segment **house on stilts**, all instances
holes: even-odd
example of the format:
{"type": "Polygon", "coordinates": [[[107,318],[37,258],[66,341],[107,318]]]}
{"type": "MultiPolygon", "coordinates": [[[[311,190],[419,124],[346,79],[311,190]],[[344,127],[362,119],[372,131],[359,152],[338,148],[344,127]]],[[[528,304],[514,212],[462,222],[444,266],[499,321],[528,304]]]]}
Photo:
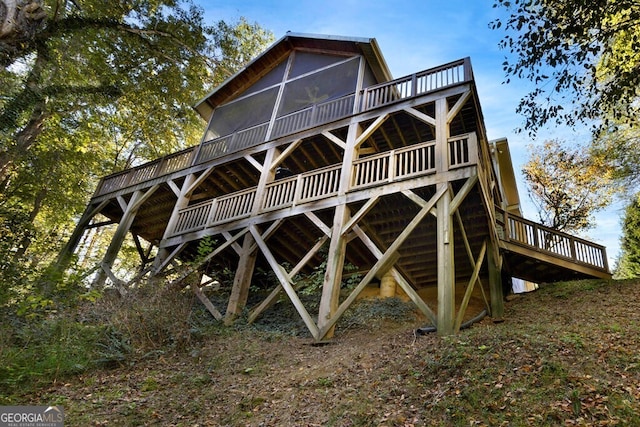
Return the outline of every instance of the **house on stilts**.
{"type": "Polygon", "coordinates": [[[124,239],[130,232],[139,246],[143,271],[137,278],[162,277],[187,260],[201,274],[212,274],[224,268],[235,270],[233,283],[221,284],[228,289],[226,307],[214,307],[196,285],[190,285],[215,316],[231,320],[245,308],[255,270],[271,270],[279,282],[249,314],[252,321],[285,292],[316,341],[330,337],[342,314],[364,290],[409,298],[441,335],[456,333],[465,320],[478,314],[468,313],[469,301],[476,297],[493,318],[503,317],[503,278],[512,276],[536,282],[610,276],[604,247],[523,219],[507,140],[488,140],[469,58],[465,58],[393,80],[375,39],[288,33],[197,104],[195,108],[207,123],[201,144],[102,178],[60,259],[75,252],[85,231],[103,224],[97,218],[105,217],[117,226],[96,276],[96,285],[113,284],[124,292],[126,285],[112,270],[124,239]],[[310,312],[297,293],[296,275],[327,265],[317,311],[310,312]],[[357,284],[347,290],[342,288],[347,266],[358,268],[357,284]],[[210,254],[194,263],[201,240],[209,238],[210,254]],[[143,240],[153,247],[153,258],[141,249],[143,240]]]}

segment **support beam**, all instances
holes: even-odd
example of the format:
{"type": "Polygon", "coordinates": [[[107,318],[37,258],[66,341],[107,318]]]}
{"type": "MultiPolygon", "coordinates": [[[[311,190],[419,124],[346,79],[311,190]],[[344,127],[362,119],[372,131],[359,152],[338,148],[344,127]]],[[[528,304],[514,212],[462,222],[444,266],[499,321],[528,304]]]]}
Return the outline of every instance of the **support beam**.
{"type": "MultiPolygon", "coordinates": [[[[166,254],[158,264],[154,263],[152,267],[152,275],[154,275],[165,269],[181,251],[185,249],[186,243],[183,242],[176,246],[173,251],[169,253],[168,249],[162,249],[166,254]]],[[[159,258],[159,254],[156,258],[156,262],[159,258]]]]}
{"type": "Polygon", "coordinates": [[[98,273],[92,285],[94,287],[100,287],[104,285],[111,268],[123,243],[125,238],[133,223],[137,211],[144,202],[154,193],[158,186],[156,185],[145,192],[137,191],[133,193],[129,201],[125,206],[124,213],[102,261],[103,268],[98,273]]]}
{"type": "Polygon", "coordinates": [[[282,267],[279,265],[257,229],[254,225],[250,225],[249,229],[259,247],[283,288],[284,288],[289,298],[314,338],[319,339],[319,329],[298,297],[288,276],[282,267]]]}
{"type": "Polygon", "coordinates": [[[329,140],[339,147],[343,149],[343,150],[346,149],[346,143],[340,139],[330,132],[329,131],[325,131],[321,133],[324,136],[329,140]]]}
{"type": "MultiPolygon", "coordinates": [[[[234,244],[241,237],[245,235],[248,231],[248,229],[243,229],[237,233],[233,236],[227,239],[227,241],[219,246],[209,254],[202,258],[198,263],[192,264],[176,279],[171,282],[168,286],[171,287],[175,286],[181,282],[187,277],[191,274],[198,270],[198,268],[216,256],[221,252],[230,246],[234,244]]],[[[177,248],[174,253],[178,252],[177,248]]]]}
{"type": "Polygon", "coordinates": [[[202,291],[199,285],[200,284],[192,283],[190,287],[198,299],[202,302],[213,317],[217,320],[221,320],[223,316],[217,308],[213,304],[209,299],[202,291]]]}
{"type": "Polygon", "coordinates": [[[496,252],[498,252],[494,247],[493,241],[489,239],[488,258],[489,282],[490,291],[491,309],[491,316],[495,321],[502,320],[504,313],[504,297],[502,287],[501,270],[500,266],[502,261],[495,256],[496,252]]]}
{"type": "MultiPolygon", "coordinates": [[[[434,313],[395,267],[392,267],[390,271],[398,284],[401,288],[426,317],[431,321],[434,326],[436,325],[437,321],[436,317],[434,313]]],[[[381,250],[377,247],[373,241],[357,224],[353,229],[355,234],[357,235],[364,244],[374,255],[378,259],[382,258],[383,254],[381,250]]]]}
{"type": "MultiPolygon", "coordinates": [[[[351,213],[346,203],[341,203],[335,207],[329,247],[318,315],[318,327],[323,330],[322,337],[317,338],[332,337],[334,332],[333,325],[327,326],[329,319],[333,317],[338,309],[341,283],[348,240],[343,226],[348,223],[351,213]]],[[[357,147],[385,121],[388,115],[378,117],[363,133],[359,123],[350,124],[346,140],[346,145],[342,163],[338,195],[345,195],[350,188],[353,170],[353,162],[357,156],[357,147]]]]}
{"type": "Polygon", "coordinates": [[[411,115],[420,120],[430,125],[435,127],[436,126],[436,122],[435,118],[432,117],[419,111],[414,108],[410,107],[406,107],[404,110],[411,115]]]}
{"type": "Polygon", "coordinates": [[[461,110],[464,105],[471,95],[471,91],[470,90],[466,92],[458,99],[458,100],[454,106],[448,111],[447,116],[447,124],[450,124],[456,116],[461,110]]]}
{"type": "Polygon", "coordinates": [[[480,254],[478,255],[478,259],[476,260],[473,272],[466,289],[465,294],[461,303],[459,309],[454,329],[455,333],[459,332],[464,316],[476,282],[477,282],[480,270],[483,263],[486,252],[487,244],[486,239],[481,248],[480,254]]]}
{"type": "Polygon", "coordinates": [[[89,205],[84,212],[65,246],[59,254],[55,264],[58,270],[63,270],[67,268],[72,255],[75,251],[85,231],[88,227],[89,222],[108,204],[108,200],[104,200],[96,206],[89,205]]]}
{"type": "Polygon", "coordinates": [[[247,233],[244,238],[242,250],[235,275],[232,290],[229,299],[225,316],[225,324],[231,324],[240,315],[246,304],[252,279],[257,257],[257,251],[253,249],[255,241],[251,233],[247,233]]]}
{"type": "MultiPolygon", "coordinates": [[[[454,328],[455,314],[455,283],[454,250],[453,229],[452,218],[449,205],[450,203],[450,195],[449,191],[445,191],[443,195],[439,200],[437,204],[437,231],[438,303],[437,323],[439,335],[451,335],[455,332],[454,328]]],[[[447,184],[438,184],[442,188],[447,188],[447,184]]]]}
{"type": "Polygon", "coordinates": [[[456,212],[462,202],[473,188],[478,181],[478,175],[474,175],[469,177],[462,187],[454,197],[451,202],[450,208],[452,212],[456,212]]]}
{"type": "Polygon", "coordinates": [[[244,157],[258,172],[263,173],[264,169],[264,165],[259,163],[252,155],[247,154],[244,157]]]}
{"type": "Polygon", "coordinates": [[[215,167],[210,167],[203,171],[197,178],[193,179],[193,177],[189,179],[190,185],[183,185],[183,197],[187,197],[190,198],[194,190],[204,182],[209,176],[214,171],[215,167]]]}
{"type": "Polygon", "coordinates": [[[320,230],[321,230],[324,235],[328,237],[331,235],[331,229],[319,218],[317,216],[314,212],[305,212],[304,215],[320,230]]]}
{"type": "Polygon", "coordinates": [[[434,204],[448,193],[446,184],[430,199],[428,204],[420,210],[408,225],[372,267],[366,275],[354,289],[344,302],[343,301],[335,312],[320,331],[320,338],[324,338],[332,329],[335,324],[346,310],[350,306],[360,293],[378,273],[390,268],[397,256],[397,252],[400,247],[413,231],[430,211],[434,204]]]}
{"type": "Polygon", "coordinates": [[[391,272],[396,281],[401,288],[426,317],[431,321],[434,326],[438,325],[436,316],[433,312],[424,301],[417,293],[413,288],[400,273],[396,268],[392,268],[391,272]]]}
{"type": "MultiPolygon", "coordinates": [[[[435,187],[443,193],[436,206],[437,218],[436,232],[437,236],[437,279],[438,293],[437,331],[440,336],[454,334],[455,310],[455,279],[453,226],[451,205],[451,195],[448,189],[449,183],[440,183],[435,187]]],[[[442,173],[448,171],[449,157],[448,140],[450,133],[447,117],[448,109],[447,99],[443,97],[436,100],[435,105],[435,112],[436,126],[435,130],[436,142],[435,155],[436,173],[442,173]]]]}
{"type": "MultiPolygon", "coordinates": [[[[348,208],[344,203],[335,208],[331,239],[327,257],[326,268],[322,290],[318,316],[318,326],[321,330],[338,308],[340,291],[347,241],[342,232],[344,225],[349,221],[350,213],[348,208]]],[[[323,336],[329,338],[333,336],[334,328],[329,328],[323,336]]]]}
{"type": "Polygon", "coordinates": [[[356,224],[377,204],[379,200],[379,196],[376,195],[369,199],[344,226],[341,231],[341,234],[344,235],[351,230],[354,226],[356,224]]]}
{"type": "Polygon", "coordinates": [[[269,165],[268,169],[270,169],[273,173],[278,165],[279,166],[302,142],[302,138],[294,141],[273,160],[273,157],[265,159],[265,165],[269,165]]]}
{"type": "MultiPolygon", "coordinates": [[[[189,202],[190,196],[194,189],[192,185],[197,180],[194,174],[190,174],[185,177],[182,187],[178,189],[179,191],[172,213],[167,223],[163,236],[163,241],[170,236],[174,229],[178,220],[180,210],[188,206],[189,202]]],[[[152,272],[152,276],[161,272],[175,255],[175,250],[171,257],[168,251],[161,242],[159,246],[158,252],[154,261],[152,272]]],[[[205,172],[205,175],[211,172],[205,172]]]]}
{"type": "Polygon", "coordinates": [[[103,261],[100,265],[101,270],[99,270],[99,274],[103,274],[111,280],[114,286],[118,291],[121,296],[126,296],[127,292],[124,282],[115,276],[111,269],[109,265],[104,262],[103,261]]]}
{"type": "MultiPolygon", "coordinates": [[[[275,303],[278,296],[283,289],[282,285],[278,284],[266,298],[255,308],[251,312],[248,317],[248,323],[250,324],[254,322],[260,314],[270,307],[275,303]]],[[[323,236],[314,246],[288,274],[289,278],[291,278],[295,276],[321,248],[325,244],[328,239],[328,236],[323,236]]]]}
{"type": "Polygon", "coordinates": [[[378,129],[386,120],[389,116],[388,113],[378,117],[372,124],[359,135],[355,142],[355,148],[359,147],[362,143],[378,129]]]}
{"type": "MultiPolygon", "coordinates": [[[[236,242],[231,245],[232,249],[240,256],[241,255],[243,250],[241,245],[236,242]]],[[[228,231],[222,231],[220,234],[227,240],[231,240],[234,236],[228,231]]]]}
{"type": "MultiPolygon", "coordinates": [[[[468,240],[465,228],[459,211],[456,211],[455,213],[458,223],[465,248],[471,266],[475,269],[477,265],[474,259],[470,244],[468,240]]],[[[485,305],[487,312],[490,312],[490,305],[487,299],[483,284],[479,276],[477,279],[485,305]]]]}

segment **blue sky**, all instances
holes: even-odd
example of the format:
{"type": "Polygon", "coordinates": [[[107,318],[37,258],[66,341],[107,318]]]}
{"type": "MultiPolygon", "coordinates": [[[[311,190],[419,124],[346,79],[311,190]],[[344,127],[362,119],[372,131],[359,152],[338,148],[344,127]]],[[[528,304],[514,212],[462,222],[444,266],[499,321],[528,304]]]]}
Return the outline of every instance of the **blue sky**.
{"type": "MultiPolygon", "coordinates": [[[[589,134],[562,128],[549,128],[541,131],[536,140],[531,140],[528,135],[515,133],[515,129],[523,123],[523,118],[514,112],[519,100],[531,87],[530,83],[512,79],[510,84],[503,84],[504,76],[502,65],[508,52],[499,49],[498,44],[503,35],[502,31],[489,29],[488,24],[505,11],[493,7],[493,0],[270,0],[196,0],[205,10],[207,19],[211,22],[222,20],[231,22],[243,17],[272,32],[277,40],[289,32],[372,38],[376,39],[394,77],[399,77],[469,56],[471,60],[489,139],[508,137],[515,170],[519,173],[527,158],[527,144],[542,143],[545,139],[558,138],[569,141],[586,142],[589,134]]],[[[584,233],[584,237],[606,246],[611,265],[619,250],[620,206],[616,205],[597,216],[597,227],[584,233]]],[[[525,217],[537,221],[536,211],[529,199],[522,177],[518,175],[518,187],[525,217]]]]}

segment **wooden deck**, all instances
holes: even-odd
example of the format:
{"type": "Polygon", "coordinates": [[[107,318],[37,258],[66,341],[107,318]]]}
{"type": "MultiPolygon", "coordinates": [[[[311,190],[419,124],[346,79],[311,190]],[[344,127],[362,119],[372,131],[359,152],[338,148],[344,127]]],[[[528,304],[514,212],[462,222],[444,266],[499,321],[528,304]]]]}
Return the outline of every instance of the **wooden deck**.
{"type": "Polygon", "coordinates": [[[177,172],[189,173],[191,167],[205,164],[215,159],[245,150],[269,141],[354,115],[377,109],[400,101],[414,98],[472,81],[471,67],[468,58],[466,58],[389,82],[369,87],[357,95],[352,95],[325,103],[321,103],[280,118],[275,123],[271,130],[267,122],[236,133],[204,142],[200,145],[183,150],[133,168],[109,175],[101,179],[93,198],[153,181],[157,178],[175,176],[177,172]]]}
{"type": "Polygon", "coordinates": [[[472,294],[480,292],[487,310],[501,317],[500,265],[514,276],[538,282],[578,277],[609,277],[605,248],[501,211],[500,183],[496,176],[468,58],[369,87],[354,94],[306,108],[272,120],[103,178],[67,247],[71,253],[98,213],[119,224],[100,266],[102,284],[107,277],[118,284],[111,269],[127,232],[157,248],[155,261],[138,249],[152,275],[170,269],[174,260],[194,261],[201,239],[210,237],[213,251],[199,267],[205,274],[234,268],[236,273],[226,315],[238,314],[245,300],[255,268],[273,272],[280,283],[252,317],[259,315],[283,288],[316,339],[330,335],[333,326],[360,291],[389,274],[443,335],[457,331],[472,294]],[[297,273],[312,271],[324,261],[327,267],[317,322],[313,319],[297,297],[293,284],[297,273]],[[349,296],[340,303],[340,290],[343,268],[348,262],[364,276],[349,296]],[[417,292],[437,288],[437,300],[425,303],[417,292]],[[466,284],[463,301],[455,301],[458,284],[466,284]],[[292,172],[280,179],[274,171],[282,165],[292,172]]]}
{"type": "Polygon", "coordinates": [[[505,259],[514,275],[526,280],[544,282],[588,278],[611,279],[606,253],[606,249],[602,246],[550,228],[508,213],[501,211],[498,216],[498,228],[502,243],[502,247],[505,252],[505,259]]]}
{"type": "MultiPolygon", "coordinates": [[[[169,237],[181,235],[249,217],[254,218],[281,209],[299,207],[307,203],[327,198],[333,206],[341,200],[330,200],[337,195],[342,164],[337,164],[328,167],[289,177],[267,184],[265,197],[257,202],[256,197],[257,186],[192,205],[179,211],[176,225],[169,233],[169,237]]],[[[353,162],[353,180],[347,191],[350,195],[349,200],[353,202],[371,197],[370,188],[388,185],[409,179],[435,174],[435,142],[426,142],[401,149],[380,153],[353,162]],[[367,190],[359,194],[359,190],[367,190]]],[[[452,159],[447,169],[452,170],[460,167],[475,165],[477,161],[476,149],[477,145],[475,134],[452,137],[449,142],[451,153],[458,153],[452,159]]]]}
{"type": "MultiPolygon", "coordinates": [[[[369,198],[375,189],[395,184],[400,188],[412,188],[432,182],[424,179],[436,173],[435,140],[368,155],[353,162],[352,181],[347,189],[348,199],[336,200],[342,165],[338,163],[315,169],[267,184],[264,198],[256,200],[257,185],[209,198],[180,209],[176,220],[165,233],[164,246],[172,246],[185,239],[197,239],[233,223],[233,227],[242,226],[242,220],[248,218],[257,223],[262,215],[266,221],[329,207],[345,202],[354,203],[369,198]],[[402,181],[418,180],[403,186],[402,181]]],[[[354,116],[470,82],[474,79],[467,58],[367,88],[358,94],[315,105],[278,119],[271,127],[266,123],[183,150],[142,165],[107,176],[100,181],[93,198],[94,204],[173,181],[206,168],[217,160],[228,161],[236,157],[246,157],[247,150],[274,140],[354,116]]],[[[516,274],[529,280],[573,277],[609,277],[605,248],[592,243],[559,233],[527,220],[504,214],[496,219],[498,227],[505,231],[501,234],[502,248],[508,255],[506,260],[516,274]]],[[[476,134],[472,133],[449,138],[447,171],[478,165],[483,153],[476,134]]],[[[147,234],[140,225],[139,234],[159,244],[159,231],[147,234]]],[[[158,213],[145,224],[168,221],[166,208],[164,214],[158,213]]],[[[159,191],[150,203],[158,204],[163,198],[159,191]]],[[[118,214],[105,209],[107,215],[118,222],[118,214]]],[[[489,159],[485,159],[481,169],[488,170],[489,159]]]]}

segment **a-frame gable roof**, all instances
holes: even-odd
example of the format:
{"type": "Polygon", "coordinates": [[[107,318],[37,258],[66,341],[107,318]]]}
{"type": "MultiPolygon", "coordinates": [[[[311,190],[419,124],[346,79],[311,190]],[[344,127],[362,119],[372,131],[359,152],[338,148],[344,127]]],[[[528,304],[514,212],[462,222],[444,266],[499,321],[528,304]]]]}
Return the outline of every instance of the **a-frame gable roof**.
{"type": "Polygon", "coordinates": [[[361,38],[297,33],[289,32],[274,44],[215,89],[195,105],[195,109],[205,120],[209,119],[214,108],[231,100],[261,78],[284,60],[293,50],[300,49],[325,53],[363,55],[378,82],[388,81],[392,79],[391,74],[378,46],[375,38],[361,38]]]}

